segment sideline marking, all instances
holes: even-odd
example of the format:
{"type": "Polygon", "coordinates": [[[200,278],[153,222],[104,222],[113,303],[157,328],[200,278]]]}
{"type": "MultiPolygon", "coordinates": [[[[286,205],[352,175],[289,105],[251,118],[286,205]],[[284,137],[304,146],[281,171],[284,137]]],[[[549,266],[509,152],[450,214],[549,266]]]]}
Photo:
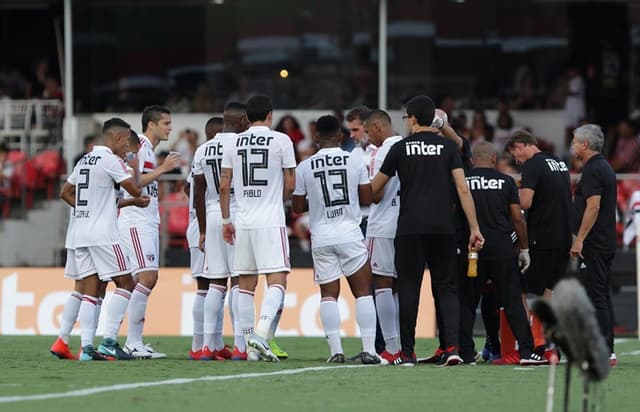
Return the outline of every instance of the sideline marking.
{"type": "Polygon", "coordinates": [[[338,369],[369,367],[373,365],[347,365],[343,366],[335,366],[331,367],[324,366],[293,369],[287,369],[273,372],[255,373],[247,373],[235,375],[223,375],[205,376],[197,378],[180,378],[151,382],[140,382],[136,383],[120,384],[75,390],[66,392],[38,394],[36,395],[8,396],[0,397],[0,403],[4,403],[43,400],[72,397],[81,397],[106,392],[126,390],[167,385],[178,385],[204,381],[223,381],[235,379],[244,379],[265,377],[283,375],[293,375],[308,372],[338,369]]]}

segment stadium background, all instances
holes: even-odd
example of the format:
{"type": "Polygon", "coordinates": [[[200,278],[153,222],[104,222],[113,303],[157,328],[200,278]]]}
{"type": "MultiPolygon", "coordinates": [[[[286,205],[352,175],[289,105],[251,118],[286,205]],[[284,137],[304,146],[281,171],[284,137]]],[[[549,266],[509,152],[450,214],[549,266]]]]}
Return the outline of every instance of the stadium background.
{"type": "MultiPolygon", "coordinates": [[[[484,112],[488,124],[497,126],[498,108],[506,101],[515,126],[529,127],[560,156],[567,155],[564,106],[567,65],[576,64],[586,82],[587,117],[607,128],[607,151],[613,151],[620,121],[638,119],[640,104],[640,1],[593,2],[589,1],[505,0],[305,1],[215,0],[97,0],[69,1],[72,33],[73,90],[71,99],[65,92],[72,85],[65,85],[65,2],[60,0],[1,0],[0,7],[2,58],[0,62],[0,130],[12,157],[4,164],[12,174],[0,187],[1,212],[0,231],[0,334],[54,334],[63,300],[56,294],[72,287],[61,281],[67,209],[56,197],[58,184],[83,146],[84,136],[98,133],[101,122],[114,115],[124,117],[139,132],[140,110],[147,104],[165,104],[173,110],[174,131],[169,142],[158,147],[159,152],[181,144],[187,128],[197,132],[202,142],[204,122],[231,99],[243,100],[257,92],[271,94],[277,107],[276,120],[289,113],[299,121],[302,135],[309,136],[309,121],[332,110],[344,111],[358,103],[389,108],[399,132],[404,132],[399,118],[402,102],[416,92],[431,95],[441,103],[453,103],[453,114],[465,113],[470,125],[476,109],[484,112]],[[386,3],[386,94],[379,95],[380,4],[386,3]]],[[[186,225],[185,199],[179,191],[184,170],[162,180],[162,265],[184,267],[188,264],[182,233],[186,225]]],[[[614,301],[620,333],[634,333],[637,323],[634,253],[620,250],[614,264],[614,301]]],[[[293,269],[307,283],[289,291],[290,309],[283,318],[283,329],[302,335],[320,334],[315,312],[302,322],[303,304],[315,293],[308,270],[293,269]],[[313,325],[305,331],[300,324],[313,325]]],[[[188,295],[196,286],[183,281],[184,269],[163,269],[160,274],[176,287],[154,298],[163,319],[173,319],[188,300],[178,300],[178,293],[188,295]]],[[[638,169],[619,177],[620,239],[631,193],[638,187],[638,169]]],[[[299,248],[292,233],[292,263],[297,269],[310,267],[310,255],[299,248]]],[[[432,311],[426,310],[421,336],[433,336],[432,311]]],[[[189,334],[188,322],[151,334],[189,334]]],[[[352,319],[345,321],[345,334],[356,334],[352,319]]],[[[346,297],[345,310],[353,303],[346,297]]]]}

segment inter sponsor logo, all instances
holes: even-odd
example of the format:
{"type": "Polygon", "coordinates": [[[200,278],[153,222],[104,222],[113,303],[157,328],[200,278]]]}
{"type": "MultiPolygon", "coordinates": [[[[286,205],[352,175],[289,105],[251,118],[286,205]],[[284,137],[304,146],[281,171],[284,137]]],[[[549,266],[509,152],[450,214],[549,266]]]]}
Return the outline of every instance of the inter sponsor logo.
{"type": "Polygon", "coordinates": [[[546,162],[551,171],[558,172],[568,172],[568,168],[565,163],[564,161],[557,161],[554,159],[545,159],[546,162]]]}
{"type": "Polygon", "coordinates": [[[91,156],[85,155],[78,163],[81,165],[96,165],[97,163],[101,158],[101,156],[91,156]]]}
{"type": "Polygon", "coordinates": [[[408,156],[414,155],[433,156],[440,156],[441,152],[445,145],[439,144],[429,144],[422,142],[411,141],[409,142],[405,142],[406,154],[408,156]]]}
{"type": "Polygon", "coordinates": [[[273,139],[273,136],[263,137],[265,136],[256,136],[252,134],[249,136],[240,136],[237,138],[236,145],[238,147],[253,145],[266,146],[270,145],[270,143],[273,139]]]}
{"type": "Polygon", "coordinates": [[[319,157],[310,159],[311,169],[313,170],[318,168],[322,168],[328,166],[346,166],[349,155],[338,155],[336,156],[326,155],[323,157],[319,157]]]}
{"type": "Polygon", "coordinates": [[[219,143],[213,143],[209,145],[206,146],[205,151],[205,155],[206,157],[217,156],[222,156],[223,152],[223,146],[222,144],[218,142],[219,143]]]}
{"type": "Polygon", "coordinates": [[[485,178],[480,176],[471,176],[466,178],[467,182],[471,190],[501,190],[505,181],[504,179],[485,178]]]}

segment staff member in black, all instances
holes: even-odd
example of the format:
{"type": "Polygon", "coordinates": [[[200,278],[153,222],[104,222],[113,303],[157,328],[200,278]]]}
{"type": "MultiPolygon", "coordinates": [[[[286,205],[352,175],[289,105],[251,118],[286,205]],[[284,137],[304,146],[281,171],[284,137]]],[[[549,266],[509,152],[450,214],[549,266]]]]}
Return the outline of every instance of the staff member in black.
{"type": "Polygon", "coordinates": [[[512,177],[496,171],[497,151],[494,145],[488,142],[480,142],[472,149],[472,160],[474,167],[466,177],[475,205],[480,229],[486,240],[486,245],[479,253],[477,277],[463,279],[461,283],[460,316],[460,353],[465,363],[474,363],[475,351],[473,339],[473,327],[476,311],[485,282],[489,277],[494,283],[501,303],[505,310],[509,324],[519,344],[520,365],[534,365],[547,363],[546,359],[533,352],[533,341],[528,321],[521,298],[521,289],[518,262],[524,273],[530,264],[526,226],[522,215],[518,190],[512,177]],[[517,258],[511,237],[514,228],[518,236],[520,251],[517,258]]]}
{"type": "Polygon", "coordinates": [[[412,134],[394,145],[390,150],[379,172],[371,182],[374,194],[382,189],[391,176],[398,175],[400,182],[400,208],[395,243],[396,252],[395,259],[399,300],[399,316],[402,353],[395,363],[413,365],[416,361],[414,349],[415,341],[415,329],[419,303],[419,297],[425,264],[428,263],[431,273],[432,290],[442,317],[442,329],[439,333],[444,334],[447,352],[441,359],[440,365],[455,365],[463,362],[458,353],[459,316],[458,287],[456,272],[456,251],[452,194],[453,182],[468,220],[470,229],[469,246],[481,248],[484,241],[477,222],[474,204],[464,177],[462,165],[456,144],[437,135],[437,129],[431,128],[435,108],[432,100],[426,96],[416,96],[407,103],[405,119],[412,134]]]}
{"type": "Polygon", "coordinates": [[[598,321],[611,353],[610,362],[613,366],[618,365],[614,350],[613,320],[614,316],[610,292],[611,266],[617,247],[615,221],[617,192],[615,172],[601,154],[605,137],[599,125],[588,124],[575,129],[573,133],[572,149],[578,158],[584,165],[580,179],[577,183],[574,200],[574,205],[578,218],[579,225],[576,229],[576,236],[570,250],[571,256],[579,258],[579,267],[580,277],[595,308],[598,321]]]}

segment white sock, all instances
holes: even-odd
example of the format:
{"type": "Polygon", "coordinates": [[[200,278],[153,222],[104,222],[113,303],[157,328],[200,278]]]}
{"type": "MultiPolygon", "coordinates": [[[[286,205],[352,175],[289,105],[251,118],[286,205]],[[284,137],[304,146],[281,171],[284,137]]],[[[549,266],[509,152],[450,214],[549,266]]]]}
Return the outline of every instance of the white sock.
{"type": "Polygon", "coordinates": [[[94,315],[97,298],[86,295],[84,295],[79,308],[78,319],[80,322],[81,346],[84,347],[89,345],[93,346],[93,342],[95,334],[95,317],[94,315]]]}
{"type": "Polygon", "coordinates": [[[340,333],[340,325],[341,321],[337,301],[333,298],[322,298],[320,305],[320,316],[330,350],[331,356],[340,353],[344,354],[342,347],[340,333]]]}
{"type": "Polygon", "coordinates": [[[215,346],[214,337],[220,307],[224,305],[224,296],[226,288],[220,285],[210,284],[204,303],[204,317],[203,328],[204,338],[203,347],[206,346],[211,351],[216,350],[215,346]]]}
{"type": "Polygon", "coordinates": [[[203,322],[204,304],[207,290],[202,290],[198,289],[193,304],[192,310],[193,322],[193,326],[192,351],[196,352],[202,349],[203,345],[203,322]]]}
{"type": "MultiPolygon", "coordinates": [[[[103,303],[103,299],[102,297],[98,297],[98,298],[95,309],[95,327],[96,331],[99,325],[99,321],[101,313],[103,303]]],[[[95,329],[94,331],[94,336],[95,334],[95,329]]]]}
{"type": "Polygon", "coordinates": [[[233,297],[230,300],[230,313],[232,314],[234,335],[234,346],[241,352],[246,352],[246,345],[244,337],[242,330],[240,326],[240,317],[238,311],[239,287],[237,285],[232,287],[230,295],[233,297]]]}
{"type": "Polygon", "coordinates": [[[75,291],[71,293],[66,302],[63,309],[59,333],[59,337],[64,343],[68,344],[69,337],[78,316],[83,296],[80,292],[75,291]]]}
{"type": "Polygon", "coordinates": [[[237,303],[238,311],[237,313],[238,317],[238,325],[241,332],[244,337],[245,342],[245,346],[248,339],[254,332],[254,319],[255,315],[254,298],[254,293],[247,290],[240,289],[238,295],[237,303]]]}
{"type": "Polygon", "coordinates": [[[285,290],[282,285],[275,284],[268,288],[263,299],[260,315],[256,328],[256,334],[261,337],[267,339],[269,334],[269,331],[275,318],[284,296],[285,290]]]}
{"type": "MultiPolygon", "coordinates": [[[[107,314],[105,324],[104,338],[116,339],[120,325],[122,322],[126,313],[132,295],[133,294],[125,289],[117,288],[114,292],[107,309],[107,314]]],[[[131,318],[129,318],[130,322],[131,318]]]]}
{"type": "MultiPolygon", "coordinates": [[[[223,293],[221,300],[220,306],[217,312],[216,324],[215,325],[213,337],[213,345],[217,351],[224,349],[223,333],[224,319],[224,303],[227,293],[223,293]]],[[[226,287],[224,291],[226,292],[226,287]]]]}
{"type": "Polygon", "coordinates": [[[282,315],[284,304],[285,294],[283,293],[281,302],[274,318],[269,329],[269,330],[267,338],[268,340],[272,340],[273,339],[275,335],[282,315]]]}
{"type": "Polygon", "coordinates": [[[399,334],[399,296],[397,292],[393,294],[393,296],[396,308],[396,312],[398,316],[398,336],[399,334]]]}
{"type": "Polygon", "coordinates": [[[396,354],[400,349],[400,342],[398,332],[398,325],[399,321],[393,294],[391,288],[375,289],[375,304],[382,333],[385,341],[386,351],[392,354],[396,354]]]}
{"type": "Polygon", "coordinates": [[[148,298],[151,292],[151,290],[139,283],[138,283],[131,295],[128,311],[128,329],[127,344],[136,346],[143,344],[143,331],[148,298]]]}
{"type": "Polygon", "coordinates": [[[363,351],[372,354],[376,354],[375,347],[376,317],[376,312],[373,297],[369,295],[370,296],[363,296],[356,299],[356,321],[360,329],[363,351]]]}

